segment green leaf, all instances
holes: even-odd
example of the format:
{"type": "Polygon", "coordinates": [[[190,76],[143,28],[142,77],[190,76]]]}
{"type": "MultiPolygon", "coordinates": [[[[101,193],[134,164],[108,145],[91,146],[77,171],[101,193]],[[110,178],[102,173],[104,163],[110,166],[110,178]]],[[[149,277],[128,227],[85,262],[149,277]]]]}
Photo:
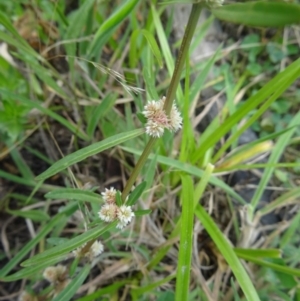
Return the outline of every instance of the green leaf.
{"type": "Polygon", "coordinates": [[[79,288],[83,283],[89,274],[91,269],[91,266],[88,264],[86,264],[81,270],[79,274],[67,285],[65,289],[54,298],[53,297],[52,301],[69,301],[76,293],[79,288]]]}
{"type": "Polygon", "coordinates": [[[182,184],[182,196],[181,200],[182,206],[181,223],[180,240],[177,271],[176,284],[175,301],[184,301],[188,300],[190,279],[191,265],[193,235],[194,213],[194,207],[193,182],[191,177],[187,175],[183,175],[181,178],[182,184]]]}
{"type": "MultiPolygon", "coordinates": [[[[157,157],[157,161],[162,164],[170,167],[176,170],[180,170],[187,173],[188,174],[193,175],[197,177],[202,178],[204,173],[203,170],[200,169],[190,164],[180,162],[180,161],[173,159],[169,157],[158,155],[157,157]]],[[[212,175],[209,180],[209,184],[210,183],[222,189],[241,203],[245,205],[246,201],[229,186],[225,183],[216,177],[212,175]]],[[[129,152],[137,155],[141,155],[141,151],[132,148],[126,147],[122,147],[122,149],[129,152]]],[[[151,155],[147,158],[149,159],[153,159],[154,155],[155,154],[149,154],[151,155]]]]}
{"type": "Polygon", "coordinates": [[[70,188],[61,188],[63,189],[58,189],[45,194],[45,198],[54,199],[59,199],[76,200],[84,202],[89,202],[97,204],[101,204],[102,200],[102,196],[98,194],[93,192],[80,189],[70,188]]]}
{"type": "Polygon", "coordinates": [[[126,284],[132,283],[132,280],[125,279],[127,280],[116,281],[112,282],[114,283],[110,285],[105,287],[102,287],[94,292],[88,295],[82,297],[76,300],[77,301],[89,301],[102,300],[98,298],[104,295],[111,295],[116,293],[117,291],[118,293],[118,289],[122,287],[126,284]]]}
{"type": "Polygon", "coordinates": [[[47,250],[40,254],[38,254],[27,260],[22,263],[22,266],[26,267],[36,265],[38,265],[46,260],[54,260],[55,258],[60,259],[62,258],[70,252],[83,245],[87,242],[97,238],[104,233],[108,231],[112,228],[116,226],[117,221],[111,223],[104,227],[103,228],[103,224],[99,225],[99,226],[89,230],[86,232],[71,239],[67,242],[63,244],[59,245],[47,250]]]}
{"type": "Polygon", "coordinates": [[[130,193],[128,201],[127,200],[126,205],[131,206],[132,206],[137,202],[139,198],[142,194],[146,187],[147,183],[145,181],[141,183],[133,190],[134,191],[130,193]]]}
{"type": "Polygon", "coordinates": [[[134,211],[134,213],[136,217],[146,215],[151,213],[153,211],[151,209],[147,209],[145,210],[140,210],[134,211]]]}
{"type": "Polygon", "coordinates": [[[116,193],[115,200],[116,198],[116,203],[118,207],[122,206],[123,202],[122,200],[121,193],[122,192],[118,191],[116,193]]]}
{"type": "Polygon", "coordinates": [[[29,277],[34,276],[41,275],[42,270],[50,266],[52,266],[56,264],[59,260],[60,259],[55,258],[51,260],[46,260],[38,265],[24,268],[17,272],[13,274],[2,278],[2,276],[0,276],[1,281],[8,282],[12,282],[17,280],[29,278],[29,277]]]}
{"type": "Polygon", "coordinates": [[[117,94],[111,93],[109,93],[101,102],[92,112],[91,116],[88,118],[87,133],[90,138],[92,138],[94,134],[95,130],[100,119],[107,114],[108,110],[113,107],[114,104],[117,96],[117,94]]]}
{"type": "Polygon", "coordinates": [[[88,50],[88,56],[91,57],[96,55],[101,49],[105,43],[112,34],[114,29],[130,14],[139,1],[140,0],[128,0],[123,3],[123,5],[119,6],[115,12],[104,21],[97,31],[91,44],[88,50]]]}
{"type": "Polygon", "coordinates": [[[136,65],[137,55],[137,50],[136,52],[137,45],[136,41],[139,33],[142,33],[146,39],[148,43],[153,54],[156,58],[161,69],[163,66],[163,62],[161,54],[158,46],[153,35],[148,30],[144,29],[140,30],[135,30],[132,35],[131,38],[131,46],[129,56],[130,64],[132,68],[136,65]]]}
{"type": "Polygon", "coordinates": [[[238,258],[233,249],[231,245],[212,219],[202,206],[198,203],[195,213],[199,220],[202,224],[222,254],[229,265],[238,282],[246,297],[247,301],[258,301],[260,300],[251,280],[238,258]]]}
{"type": "Polygon", "coordinates": [[[228,133],[232,128],[235,125],[254,109],[259,108],[258,112],[254,114],[255,116],[251,116],[249,120],[232,136],[228,139],[215,156],[213,160],[216,161],[239,135],[248,127],[270,106],[272,102],[276,100],[275,96],[279,97],[299,76],[300,64],[300,58],[290,65],[282,72],[276,76],[254,95],[249,98],[246,102],[220,125],[220,124],[215,128],[211,129],[209,125],[199,140],[199,147],[192,156],[192,162],[194,163],[201,159],[208,149],[215,145],[218,141],[228,133]],[[267,101],[263,103],[266,99],[267,101]]]}
{"type": "Polygon", "coordinates": [[[25,218],[30,219],[33,221],[46,221],[50,219],[50,217],[48,214],[41,210],[23,210],[25,211],[19,210],[13,210],[7,209],[6,212],[11,214],[17,216],[25,218]]]}
{"type": "Polygon", "coordinates": [[[253,1],[253,2],[230,4],[231,5],[224,5],[223,7],[217,8],[211,10],[214,15],[218,18],[222,20],[245,25],[249,26],[268,27],[282,27],[288,25],[300,23],[300,6],[296,4],[289,3],[278,1],[253,1]]]}
{"type": "MultiPolygon", "coordinates": [[[[300,112],[298,112],[292,119],[287,126],[288,128],[292,128],[292,129],[281,136],[278,140],[274,148],[273,149],[268,161],[268,164],[273,165],[271,164],[277,163],[281,156],[286,146],[287,146],[295,131],[300,124],[300,112]]],[[[256,208],[263,193],[270,179],[274,172],[274,167],[270,166],[272,167],[267,167],[264,171],[259,184],[251,201],[251,204],[254,210],[256,208]]]]}
{"type": "Polygon", "coordinates": [[[44,180],[61,171],[76,163],[81,161],[102,151],[126,141],[136,137],[144,133],[144,129],[134,130],[129,132],[121,133],[103,140],[81,149],[73,153],[68,155],[55,163],[48,169],[40,175],[35,178],[38,180],[44,180]]]}
{"type": "Polygon", "coordinates": [[[136,288],[132,288],[131,293],[133,297],[133,300],[140,300],[142,299],[138,297],[141,296],[145,297],[147,293],[151,293],[151,292],[155,291],[155,289],[163,285],[168,283],[175,278],[176,275],[174,274],[172,275],[170,275],[158,281],[151,283],[148,285],[141,287],[136,288]]]}
{"type": "Polygon", "coordinates": [[[291,268],[284,265],[282,265],[268,261],[260,259],[259,259],[256,257],[243,255],[243,259],[250,261],[259,265],[267,267],[279,272],[298,277],[300,277],[300,269],[291,268]]]}
{"type": "Polygon", "coordinates": [[[88,13],[89,11],[92,7],[95,1],[96,0],[85,0],[80,7],[75,13],[70,23],[66,32],[65,33],[64,39],[66,40],[74,38],[78,38],[83,30],[86,24],[86,18],[88,17],[88,13]]]}
{"type": "Polygon", "coordinates": [[[242,256],[250,256],[254,257],[273,258],[281,258],[281,250],[277,249],[250,249],[234,248],[234,251],[238,257],[243,258],[245,258],[242,256]]]}
{"type": "Polygon", "coordinates": [[[82,132],[82,131],[79,126],[73,124],[68,121],[67,120],[51,110],[43,107],[42,105],[35,101],[33,101],[25,97],[16,94],[1,88],[0,93],[5,97],[11,98],[14,99],[18,99],[18,100],[31,108],[34,108],[49,116],[60,123],[67,128],[72,132],[82,139],[84,140],[88,140],[88,138],[86,134],[82,132]]]}
{"type": "Polygon", "coordinates": [[[47,243],[49,243],[49,244],[54,246],[62,244],[67,242],[69,239],[62,237],[51,237],[46,239],[47,243]]]}
{"type": "Polygon", "coordinates": [[[65,211],[62,212],[58,214],[48,222],[45,225],[36,236],[27,243],[13,258],[2,268],[0,272],[0,276],[1,278],[7,275],[37,244],[43,238],[50,232],[51,232],[55,225],[57,225],[61,220],[65,218],[66,210],[71,210],[76,210],[77,206],[73,204],[70,206],[66,207],[65,211]]]}

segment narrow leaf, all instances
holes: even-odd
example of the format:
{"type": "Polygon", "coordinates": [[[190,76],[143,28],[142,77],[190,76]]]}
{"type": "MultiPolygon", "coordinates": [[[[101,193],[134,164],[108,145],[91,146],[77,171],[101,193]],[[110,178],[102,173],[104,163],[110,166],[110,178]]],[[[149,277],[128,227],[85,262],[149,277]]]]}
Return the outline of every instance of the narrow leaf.
{"type": "Polygon", "coordinates": [[[51,300],[54,301],[69,301],[76,293],[79,288],[83,283],[89,274],[91,269],[91,266],[88,264],[84,266],[80,272],[67,286],[62,292],[53,299],[51,300]]]}
{"type": "Polygon", "coordinates": [[[189,287],[191,266],[192,248],[192,244],[194,216],[194,209],[193,182],[191,177],[187,175],[183,175],[181,178],[182,184],[182,200],[181,198],[182,207],[180,239],[177,273],[176,284],[175,301],[183,301],[188,300],[189,287]]]}
{"type": "Polygon", "coordinates": [[[142,194],[144,190],[146,187],[147,183],[145,181],[141,183],[130,193],[130,195],[128,201],[127,200],[126,205],[131,206],[133,206],[137,201],[142,194]]]}
{"type": "Polygon", "coordinates": [[[22,266],[26,267],[28,266],[37,265],[43,262],[43,261],[58,258],[64,256],[70,252],[83,245],[87,242],[97,238],[104,233],[108,231],[112,228],[116,226],[117,222],[118,221],[111,223],[104,227],[102,224],[95,228],[91,229],[86,232],[71,239],[67,242],[63,244],[57,246],[43,252],[43,253],[36,255],[22,263],[22,266]]]}
{"type": "Polygon", "coordinates": [[[296,4],[289,3],[278,1],[253,1],[253,2],[230,4],[231,5],[224,5],[223,7],[212,9],[212,13],[218,18],[222,20],[245,25],[249,26],[268,27],[282,27],[287,25],[296,24],[300,23],[300,6],[296,4]]]}
{"type": "Polygon", "coordinates": [[[70,188],[62,188],[64,189],[60,189],[52,191],[46,194],[45,195],[46,198],[53,199],[59,199],[76,200],[84,202],[89,202],[98,204],[102,203],[102,199],[101,195],[98,194],[93,192],[80,189],[70,188]]]}
{"type": "Polygon", "coordinates": [[[136,137],[140,135],[144,132],[144,129],[139,129],[128,132],[115,135],[101,141],[79,150],[63,158],[55,163],[48,169],[37,177],[35,178],[38,180],[44,180],[61,171],[78,162],[82,161],[87,158],[119,144],[126,141],[136,137]]]}

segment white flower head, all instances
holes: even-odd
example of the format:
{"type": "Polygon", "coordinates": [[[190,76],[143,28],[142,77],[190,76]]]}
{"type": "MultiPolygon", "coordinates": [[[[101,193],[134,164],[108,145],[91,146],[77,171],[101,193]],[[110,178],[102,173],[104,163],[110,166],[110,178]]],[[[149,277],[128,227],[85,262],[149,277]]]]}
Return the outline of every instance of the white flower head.
{"type": "Polygon", "coordinates": [[[148,120],[146,124],[146,134],[147,134],[152,137],[156,137],[158,138],[162,136],[164,132],[164,126],[163,126],[160,124],[151,120],[148,120]]]}
{"type": "Polygon", "coordinates": [[[44,270],[43,275],[44,279],[45,279],[51,283],[54,283],[58,281],[62,281],[65,280],[67,272],[67,270],[65,266],[61,265],[56,265],[58,266],[52,266],[48,267],[44,270]]]}
{"type": "Polygon", "coordinates": [[[96,257],[98,256],[103,252],[104,248],[103,244],[99,241],[95,241],[92,246],[91,246],[89,250],[84,256],[90,258],[88,259],[92,260],[96,257]]]}
{"type": "Polygon", "coordinates": [[[118,208],[117,217],[119,221],[117,228],[122,229],[128,224],[129,224],[134,216],[134,212],[132,210],[131,206],[130,206],[123,205],[118,208]]]}
{"type": "Polygon", "coordinates": [[[73,250],[73,253],[74,257],[78,258],[83,257],[89,258],[91,260],[98,256],[103,252],[104,248],[103,244],[99,241],[95,241],[90,247],[89,249],[86,249],[86,243],[84,244],[80,247],[75,250],[73,250]]]}
{"type": "Polygon", "coordinates": [[[147,105],[144,108],[143,114],[147,118],[146,129],[146,133],[152,137],[158,138],[162,136],[165,128],[169,129],[170,131],[175,132],[182,127],[182,119],[178,110],[175,104],[173,104],[169,117],[163,109],[165,102],[166,98],[164,97],[158,101],[149,101],[147,105]]]}
{"type": "Polygon", "coordinates": [[[80,258],[82,255],[82,251],[86,244],[85,242],[83,245],[72,251],[74,257],[76,258],[80,258]]]}
{"type": "Polygon", "coordinates": [[[170,114],[170,120],[169,129],[174,132],[175,132],[182,127],[182,118],[179,111],[178,110],[176,105],[174,103],[173,105],[170,114]]]}
{"type": "Polygon", "coordinates": [[[108,203],[103,205],[98,213],[100,219],[106,222],[111,222],[115,220],[117,216],[117,214],[118,208],[116,204],[112,203],[108,203]]]}
{"type": "Polygon", "coordinates": [[[102,192],[101,194],[103,198],[106,203],[115,203],[116,194],[117,192],[115,188],[111,187],[110,189],[105,188],[105,192],[102,192]]]}
{"type": "Polygon", "coordinates": [[[151,100],[153,101],[149,101],[144,107],[143,115],[147,118],[152,118],[158,112],[162,110],[163,106],[161,102],[162,101],[157,101],[151,100]]]}
{"type": "Polygon", "coordinates": [[[119,222],[116,227],[116,228],[121,230],[127,226],[127,223],[119,222]]]}

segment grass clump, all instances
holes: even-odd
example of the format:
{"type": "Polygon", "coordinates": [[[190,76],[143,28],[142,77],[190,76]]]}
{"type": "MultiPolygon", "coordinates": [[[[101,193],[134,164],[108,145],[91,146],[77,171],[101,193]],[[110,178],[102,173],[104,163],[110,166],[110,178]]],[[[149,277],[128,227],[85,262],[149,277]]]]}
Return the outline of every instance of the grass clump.
{"type": "Polygon", "coordinates": [[[1,208],[4,213],[0,278],[7,298],[23,300],[237,300],[297,300],[299,293],[297,278],[300,274],[298,257],[294,254],[299,242],[297,235],[299,189],[297,185],[298,163],[296,159],[300,118],[297,104],[284,104],[298,95],[297,79],[300,73],[300,60],[292,58],[296,49],[279,54],[273,46],[277,43],[279,34],[265,47],[258,40],[260,33],[247,32],[240,49],[236,49],[226,58],[231,64],[222,64],[226,54],[219,49],[203,63],[191,64],[189,54],[194,45],[192,39],[199,42],[205,35],[207,27],[196,30],[201,11],[206,8],[218,19],[249,27],[284,28],[282,32],[296,30],[300,14],[300,5],[291,3],[257,1],[222,5],[222,1],[202,1],[183,3],[192,9],[176,56],[171,41],[172,17],[163,23],[167,7],[175,7],[180,1],[143,2],[127,0],[112,7],[106,3],[89,0],[78,3],[75,7],[63,1],[51,2],[41,0],[34,3],[19,2],[13,7],[8,3],[2,4],[0,36],[6,48],[2,48],[0,88],[1,105],[0,109],[1,159],[3,163],[0,172],[4,188],[1,208]],[[197,112],[199,96],[209,86],[227,96],[223,106],[199,134],[197,126],[206,111],[197,112]],[[239,141],[243,133],[251,128],[259,132],[257,138],[240,146],[239,141]],[[245,178],[245,169],[258,178],[253,185],[251,176],[234,186],[229,178],[237,174],[245,178]],[[278,127],[266,127],[266,117],[281,118],[283,113],[285,122],[278,127]],[[207,80],[210,70],[218,76],[217,82],[207,80]],[[270,189],[275,191],[264,203],[262,199],[270,189]],[[267,52],[269,64],[259,65],[267,52]],[[237,58],[246,54],[250,58],[239,63],[237,58]],[[243,192],[254,186],[255,190],[250,196],[243,192]],[[8,282],[15,282],[14,290],[5,286],[8,282]],[[277,220],[265,223],[266,217],[277,220]]]}

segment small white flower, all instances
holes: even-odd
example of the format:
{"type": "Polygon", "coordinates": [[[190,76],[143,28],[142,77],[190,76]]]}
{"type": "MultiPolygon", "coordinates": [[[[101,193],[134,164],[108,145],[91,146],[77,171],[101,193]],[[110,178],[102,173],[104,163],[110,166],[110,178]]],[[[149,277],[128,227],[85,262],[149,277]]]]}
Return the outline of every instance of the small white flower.
{"type": "Polygon", "coordinates": [[[103,252],[104,248],[103,244],[99,241],[95,241],[90,247],[87,251],[86,248],[86,243],[84,244],[80,247],[75,250],[72,251],[74,256],[74,257],[78,258],[83,257],[90,258],[88,259],[92,260],[103,252]]]}
{"type": "Polygon", "coordinates": [[[118,208],[117,216],[119,221],[117,228],[122,229],[129,223],[130,223],[133,217],[134,217],[134,213],[132,210],[131,206],[130,206],[123,205],[118,208]]]}
{"type": "Polygon", "coordinates": [[[91,250],[95,257],[99,255],[103,252],[104,248],[103,244],[99,241],[95,241],[91,248],[91,250]]]}
{"type": "Polygon", "coordinates": [[[126,224],[128,223],[119,222],[116,227],[116,228],[121,230],[128,225],[126,224]]]}
{"type": "Polygon", "coordinates": [[[179,111],[178,110],[176,105],[174,103],[173,105],[170,114],[170,121],[169,128],[170,130],[175,132],[182,127],[182,118],[179,111]]]}
{"type": "Polygon", "coordinates": [[[147,134],[152,137],[156,137],[158,138],[162,136],[164,132],[164,126],[163,126],[160,124],[151,120],[148,120],[146,124],[146,134],[147,134]]]}
{"type": "Polygon", "coordinates": [[[92,246],[91,246],[89,250],[84,256],[89,258],[91,260],[98,256],[103,252],[104,248],[103,244],[99,241],[95,241],[92,246]]]}
{"type": "Polygon", "coordinates": [[[144,107],[143,115],[147,118],[151,118],[155,115],[160,111],[163,109],[163,105],[161,101],[157,101],[151,100],[153,101],[148,101],[148,102],[144,107]]]}
{"type": "Polygon", "coordinates": [[[182,127],[182,119],[176,105],[174,103],[171,109],[169,118],[163,108],[165,103],[166,98],[164,97],[158,101],[149,101],[145,107],[143,112],[144,116],[148,119],[146,125],[146,133],[151,136],[158,138],[162,136],[165,128],[169,129],[171,131],[175,132],[182,127]]]}
{"type": "Polygon", "coordinates": [[[66,267],[62,265],[58,265],[56,266],[52,266],[48,267],[44,270],[43,275],[44,279],[45,279],[52,283],[56,283],[55,282],[64,280],[66,277],[66,267]]]}
{"type": "Polygon", "coordinates": [[[106,222],[111,222],[115,220],[117,216],[117,214],[118,208],[116,204],[112,203],[108,203],[103,205],[98,213],[100,219],[106,222]]]}
{"type": "Polygon", "coordinates": [[[111,187],[110,189],[105,188],[105,192],[102,192],[101,194],[103,198],[106,203],[115,203],[115,199],[116,195],[117,192],[115,188],[111,187]]]}
{"type": "Polygon", "coordinates": [[[84,248],[86,244],[85,242],[83,245],[72,251],[74,257],[76,258],[80,258],[82,255],[83,257],[82,250],[84,248]]]}

